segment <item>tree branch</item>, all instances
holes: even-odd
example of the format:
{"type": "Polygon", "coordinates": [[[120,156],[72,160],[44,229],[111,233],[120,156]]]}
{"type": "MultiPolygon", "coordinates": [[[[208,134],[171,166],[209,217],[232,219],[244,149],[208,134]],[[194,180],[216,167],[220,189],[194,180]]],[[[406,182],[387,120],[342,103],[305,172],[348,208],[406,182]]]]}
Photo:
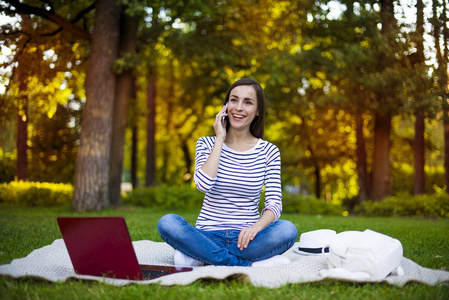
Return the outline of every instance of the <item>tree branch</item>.
{"type": "Polygon", "coordinates": [[[71,21],[71,23],[75,23],[77,22],[88,13],[94,9],[95,9],[95,2],[91,4],[91,5],[84,9],[79,12],[71,21]]]}
{"type": "MultiPolygon", "coordinates": [[[[77,22],[88,13],[94,9],[95,9],[95,2],[88,7],[78,13],[70,22],[73,24],[77,22]]],[[[55,35],[63,30],[64,28],[65,27],[61,26],[59,28],[54,31],[49,33],[43,34],[40,36],[51,36],[55,35]]]]}
{"type": "Polygon", "coordinates": [[[47,33],[39,35],[41,36],[45,36],[45,37],[49,36],[53,36],[62,31],[63,31],[64,28],[61,25],[60,27],[52,32],[47,33]]]}
{"type": "MultiPolygon", "coordinates": [[[[38,15],[39,16],[49,20],[59,25],[68,31],[75,35],[85,39],[90,40],[90,33],[87,31],[80,28],[64,18],[57,14],[47,10],[25,4],[23,4],[17,0],[3,0],[10,5],[10,8],[2,8],[3,11],[13,12],[11,5],[15,9],[15,13],[28,14],[38,15]]],[[[81,12],[87,13],[91,9],[92,5],[81,12]]],[[[79,13],[75,18],[81,18],[79,13]]]]}
{"type": "Polygon", "coordinates": [[[48,5],[49,5],[50,8],[50,12],[54,13],[54,8],[53,3],[49,0],[39,0],[42,2],[48,5]]]}

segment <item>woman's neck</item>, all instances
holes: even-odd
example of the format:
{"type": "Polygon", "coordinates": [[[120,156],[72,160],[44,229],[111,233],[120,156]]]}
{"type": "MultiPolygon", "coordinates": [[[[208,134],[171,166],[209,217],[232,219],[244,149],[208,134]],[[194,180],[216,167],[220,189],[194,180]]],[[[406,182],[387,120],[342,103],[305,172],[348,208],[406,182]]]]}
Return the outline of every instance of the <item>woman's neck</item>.
{"type": "Polygon", "coordinates": [[[225,144],[235,150],[242,151],[250,149],[257,143],[259,139],[251,134],[249,131],[245,132],[241,132],[234,130],[230,128],[227,133],[225,141],[225,144]]]}

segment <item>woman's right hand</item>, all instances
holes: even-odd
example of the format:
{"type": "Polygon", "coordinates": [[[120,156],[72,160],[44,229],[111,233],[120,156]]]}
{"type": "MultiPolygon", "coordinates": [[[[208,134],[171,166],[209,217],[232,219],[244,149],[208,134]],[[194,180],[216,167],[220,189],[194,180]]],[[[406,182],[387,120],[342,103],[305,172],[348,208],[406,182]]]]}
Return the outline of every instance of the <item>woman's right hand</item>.
{"type": "Polygon", "coordinates": [[[211,152],[205,163],[200,168],[210,177],[214,179],[217,175],[222,148],[226,137],[226,125],[227,121],[222,119],[227,115],[226,110],[226,106],[223,107],[216,116],[213,126],[216,136],[215,142],[211,152]]]}
{"type": "Polygon", "coordinates": [[[217,138],[223,138],[223,140],[226,136],[226,128],[227,120],[223,118],[226,117],[228,115],[226,111],[226,107],[225,104],[216,116],[216,118],[213,124],[213,129],[214,127],[215,133],[217,138]]]}

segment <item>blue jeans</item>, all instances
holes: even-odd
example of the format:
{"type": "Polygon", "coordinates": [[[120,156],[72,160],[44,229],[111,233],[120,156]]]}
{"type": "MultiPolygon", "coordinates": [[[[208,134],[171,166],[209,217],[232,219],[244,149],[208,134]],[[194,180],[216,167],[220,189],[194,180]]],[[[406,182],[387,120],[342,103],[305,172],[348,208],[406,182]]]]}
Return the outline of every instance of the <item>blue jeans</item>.
{"type": "Polygon", "coordinates": [[[246,249],[240,250],[237,246],[238,237],[240,232],[239,230],[228,230],[206,231],[198,229],[189,224],[183,217],[173,214],[169,214],[162,217],[158,223],[158,229],[162,239],[174,248],[193,258],[211,265],[244,266],[251,266],[253,261],[263,260],[279,254],[283,253],[293,246],[298,236],[298,232],[294,224],[285,220],[278,220],[273,222],[258,233],[253,241],[251,241],[246,249]]]}

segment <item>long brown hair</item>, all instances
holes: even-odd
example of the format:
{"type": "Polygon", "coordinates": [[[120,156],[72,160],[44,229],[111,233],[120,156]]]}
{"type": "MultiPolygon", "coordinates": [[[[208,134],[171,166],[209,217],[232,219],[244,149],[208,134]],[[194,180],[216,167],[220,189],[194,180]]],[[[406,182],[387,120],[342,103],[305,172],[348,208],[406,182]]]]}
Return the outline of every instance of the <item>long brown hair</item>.
{"type": "MultiPolygon", "coordinates": [[[[245,85],[252,86],[255,90],[257,98],[257,102],[259,115],[255,117],[250,126],[250,131],[252,135],[258,138],[264,138],[265,116],[265,99],[264,92],[262,88],[259,83],[252,79],[248,78],[243,78],[233,83],[229,89],[227,93],[224,102],[225,105],[229,100],[231,92],[235,87],[245,85]]],[[[230,125],[228,121],[226,128],[228,130],[230,125]]]]}

